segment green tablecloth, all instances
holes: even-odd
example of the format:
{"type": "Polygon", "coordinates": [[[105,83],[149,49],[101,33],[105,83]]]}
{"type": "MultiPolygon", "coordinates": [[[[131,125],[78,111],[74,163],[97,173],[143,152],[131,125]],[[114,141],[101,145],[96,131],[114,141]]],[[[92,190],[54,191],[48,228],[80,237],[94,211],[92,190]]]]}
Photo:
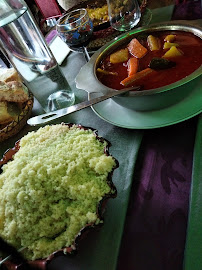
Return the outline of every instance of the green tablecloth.
{"type": "MultiPolygon", "coordinates": [[[[79,124],[97,129],[99,135],[110,141],[111,145],[110,152],[119,162],[119,168],[115,170],[113,177],[113,182],[117,188],[118,194],[117,198],[109,200],[106,210],[104,226],[96,232],[89,235],[89,237],[82,241],[79,253],[75,258],[57,258],[53,263],[52,269],[57,269],[58,262],[60,266],[60,270],[67,269],[67,265],[71,265],[72,269],[82,269],[85,265],[85,269],[92,270],[109,270],[116,269],[116,266],[124,225],[133,177],[135,163],[142,137],[143,132],[135,130],[128,130],[114,126],[100,119],[89,107],[85,109],[64,117],[63,117],[51,123],[62,123],[60,122],[70,123],[68,122],[79,124]],[[110,258],[110,260],[106,260],[106,256],[110,258]]],[[[65,61],[63,62],[62,69],[65,74],[70,85],[76,95],[76,103],[80,102],[87,99],[87,94],[82,90],[76,89],[74,79],[81,67],[85,62],[83,55],[79,53],[71,53],[65,61]],[[72,61],[74,63],[74,67],[72,70],[72,61]]],[[[15,137],[8,140],[1,144],[0,149],[0,157],[9,148],[13,147],[16,140],[17,140],[30,131],[37,129],[39,127],[31,127],[27,125],[15,137]]],[[[43,112],[37,101],[35,100],[32,116],[37,115],[43,112]]]]}

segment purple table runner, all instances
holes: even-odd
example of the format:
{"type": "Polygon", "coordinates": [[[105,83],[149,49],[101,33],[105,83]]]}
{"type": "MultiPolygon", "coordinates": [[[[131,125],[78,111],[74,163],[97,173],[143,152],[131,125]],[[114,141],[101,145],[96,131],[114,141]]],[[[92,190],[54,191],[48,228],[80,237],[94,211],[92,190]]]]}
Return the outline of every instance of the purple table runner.
{"type": "MultiPolygon", "coordinates": [[[[201,1],[197,0],[196,1],[192,0],[193,1],[180,1],[183,2],[175,6],[172,17],[172,20],[182,20],[186,19],[187,20],[191,20],[202,19],[202,10],[201,1]]],[[[178,2],[180,2],[179,0],[178,2]]]]}
{"type": "Polygon", "coordinates": [[[182,270],[183,258],[185,244],[190,192],[192,169],[193,152],[197,122],[197,116],[195,118],[173,126],[159,129],[146,131],[142,143],[139,153],[139,157],[136,164],[134,181],[125,227],[125,232],[123,238],[118,265],[118,270],[171,270],[182,270]]]}
{"type": "MultiPolygon", "coordinates": [[[[146,131],[143,139],[135,169],[134,181],[127,215],[118,264],[117,270],[183,270],[184,253],[186,237],[190,196],[190,191],[192,176],[193,153],[198,116],[191,119],[176,125],[159,129],[146,131]]],[[[193,20],[202,18],[201,5],[201,1],[177,1],[180,3],[174,7],[172,16],[172,20],[193,20]]]]}

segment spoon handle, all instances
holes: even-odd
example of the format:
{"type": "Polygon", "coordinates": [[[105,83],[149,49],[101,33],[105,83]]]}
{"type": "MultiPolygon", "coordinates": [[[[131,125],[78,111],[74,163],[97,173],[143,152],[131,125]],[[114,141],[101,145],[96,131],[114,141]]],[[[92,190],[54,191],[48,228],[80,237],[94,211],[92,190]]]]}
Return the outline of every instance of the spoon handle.
{"type": "Polygon", "coordinates": [[[105,100],[115,96],[123,94],[131,90],[139,90],[140,88],[140,86],[136,87],[134,87],[126,88],[122,90],[115,91],[111,91],[107,94],[93,99],[82,102],[66,108],[61,109],[51,112],[37,116],[28,119],[27,123],[32,126],[34,126],[44,124],[53,120],[57,119],[61,117],[88,107],[105,100]]]}

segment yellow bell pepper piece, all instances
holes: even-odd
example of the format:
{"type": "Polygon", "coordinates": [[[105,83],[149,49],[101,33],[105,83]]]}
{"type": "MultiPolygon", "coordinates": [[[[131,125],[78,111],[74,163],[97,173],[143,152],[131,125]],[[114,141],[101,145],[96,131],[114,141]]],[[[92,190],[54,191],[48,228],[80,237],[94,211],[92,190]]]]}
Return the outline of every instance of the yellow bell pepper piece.
{"type": "Polygon", "coordinates": [[[97,68],[97,72],[101,73],[105,75],[113,75],[118,76],[118,73],[117,72],[113,72],[101,69],[102,68],[97,68]]]}
{"type": "Polygon", "coordinates": [[[164,49],[169,49],[173,46],[177,47],[180,45],[176,43],[166,42],[165,41],[163,48],[164,49]]]}
{"type": "Polygon", "coordinates": [[[122,49],[116,52],[111,54],[110,57],[110,62],[113,64],[124,62],[128,60],[129,58],[129,53],[128,48],[124,48],[126,49],[122,49]]]}
{"type": "Polygon", "coordinates": [[[161,45],[160,42],[159,38],[155,37],[151,35],[150,34],[147,38],[147,42],[149,47],[151,51],[159,50],[161,45]]]}
{"type": "Polygon", "coordinates": [[[171,35],[167,35],[164,40],[164,41],[171,42],[175,41],[176,37],[175,35],[169,34],[171,35]]]}
{"type": "Polygon", "coordinates": [[[180,56],[184,54],[180,51],[174,46],[173,46],[163,55],[163,57],[167,58],[180,56]]]}

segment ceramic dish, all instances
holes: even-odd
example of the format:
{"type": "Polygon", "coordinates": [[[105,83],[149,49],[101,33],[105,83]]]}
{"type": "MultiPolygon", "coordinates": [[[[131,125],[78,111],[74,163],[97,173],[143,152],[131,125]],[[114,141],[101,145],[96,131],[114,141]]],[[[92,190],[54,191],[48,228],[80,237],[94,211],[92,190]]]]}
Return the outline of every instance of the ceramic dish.
{"type": "MultiPolygon", "coordinates": [[[[115,163],[110,172],[106,176],[105,180],[108,186],[110,187],[109,192],[104,195],[99,201],[97,208],[97,217],[100,221],[99,224],[93,222],[85,225],[79,232],[71,246],[62,248],[59,250],[57,250],[44,259],[40,259],[33,261],[29,261],[27,265],[32,266],[38,269],[47,269],[48,264],[56,257],[66,254],[74,254],[77,250],[80,240],[90,231],[96,227],[103,225],[103,219],[105,207],[107,202],[109,198],[115,198],[117,195],[117,191],[115,186],[112,181],[112,176],[114,171],[119,165],[116,159],[112,157],[115,163]]],[[[84,127],[80,125],[77,125],[76,128],[86,130],[91,130],[94,135],[96,139],[99,143],[103,144],[103,154],[109,157],[109,151],[110,143],[105,138],[99,137],[97,131],[93,129],[88,127],[84,127]]],[[[18,151],[20,147],[19,141],[17,141],[14,147],[6,152],[3,157],[0,161],[0,174],[1,172],[1,167],[9,162],[18,151]]],[[[2,265],[5,265],[6,269],[22,269],[24,266],[26,270],[26,266],[20,262],[15,260],[11,258],[11,259],[7,261],[2,265]]],[[[61,125],[66,125],[70,128],[75,126],[72,124],[63,124],[61,125]]]]}
{"type": "MultiPolygon", "coordinates": [[[[101,16],[98,20],[98,18],[95,20],[93,22],[94,31],[98,31],[102,29],[104,29],[110,26],[108,15],[107,17],[108,12],[106,13],[107,4],[105,0],[101,0],[97,1],[93,0],[88,0],[86,1],[84,0],[79,3],[75,5],[71,8],[66,11],[65,13],[67,13],[73,10],[81,8],[85,8],[93,12],[102,12],[102,16],[105,12],[106,14],[107,15],[103,17],[101,16]],[[102,11],[100,10],[103,9],[102,11]]],[[[90,12],[89,15],[92,20],[92,16],[90,12]]],[[[97,15],[96,18],[98,15],[97,13],[97,15]]]]}
{"type": "Polygon", "coordinates": [[[23,108],[22,111],[18,117],[14,120],[5,126],[0,127],[0,142],[4,141],[9,138],[17,134],[26,124],[28,118],[30,117],[33,106],[33,101],[34,103],[33,96],[30,92],[28,101],[23,104],[23,108]]]}
{"type": "MultiPolygon", "coordinates": [[[[108,42],[120,35],[120,31],[113,29],[108,21],[104,22],[97,25],[94,25],[93,34],[89,43],[87,46],[87,49],[89,53],[93,53],[108,42]]],[[[150,22],[152,18],[152,13],[150,9],[146,8],[147,1],[142,1],[142,3],[140,7],[141,11],[141,17],[140,21],[136,27],[141,27],[149,25],[150,22]]],[[[95,1],[89,0],[91,1],[82,1],[67,11],[68,12],[75,9],[80,8],[86,8],[88,5],[91,6],[95,5],[95,1]]],[[[82,52],[82,48],[71,48],[71,50],[76,51],[82,52]]],[[[106,1],[101,1],[101,2],[99,1],[98,7],[101,6],[102,2],[106,4],[106,1]]]]}
{"type": "MultiPolygon", "coordinates": [[[[133,30],[126,33],[118,37],[101,48],[93,55],[88,63],[82,67],[79,73],[76,78],[76,84],[77,88],[82,89],[88,92],[100,92],[104,94],[110,91],[118,91],[104,85],[97,79],[96,72],[97,68],[102,60],[108,55],[119,47],[127,43],[134,37],[138,34],[147,33],[152,33],[158,31],[170,30],[179,31],[183,31],[191,33],[201,38],[202,38],[202,28],[190,25],[185,21],[177,21],[175,22],[169,22],[158,24],[152,25],[149,27],[144,27],[133,30]]],[[[174,83],[158,88],[150,90],[134,91],[129,92],[128,95],[121,96],[113,98],[114,101],[123,106],[131,109],[145,111],[156,110],[167,107],[178,102],[187,96],[192,92],[192,87],[193,81],[198,81],[199,86],[201,89],[200,81],[200,77],[202,73],[202,66],[195,71],[189,75],[182,79],[174,83]]]]}
{"type": "MultiPolygon", "coordinates": [[[[92,106],[93,111],[103,120],[117,126],[130,129],[148,129],[159,128],[175,124],[184,121],[193,117],[197,115],[202,112],[202,92],[200,86],[202,82],[202,78],[197,86],[196,83],[192,92],[186,98],[175,104],[169,107],[160,110],[148,111],[139,111],[131,110],[119,105],[111,99],[92,106]]],[[[89,93],[89,98],[94,98],[99,94],[97,93],[89,93]]]]}
{"type": "MultiPolygon", "coordinates": [[[[100,1],[92,0],[82,0],[77,4],[72,7],[65,12],[69,12],[69,11],[81,8],[85,8],[90,11],[89,13],[91,20],[92,18],[91,14],[93,11],[93,17],[97,18],[93,21],[94,31],[97,31],[108,28],[110,26],[108,14],[107,4],[106,0],[98,0],[100,1]],[[98,13],[101,12],[100,18],[99,19],[98,13]]],[[[147,4],[147,1],[145,0],[141,1],[139,1],[140,9],[143,14],[145,8],[147,4]]]]}
{"type": "MultiPolygon", "coordinates": [[[[104,46],[107,42],[109,42],[115,38],[120,35],[120,31],[118,31],[114,29],[111,27],[106,27],[102,29],[101,29],[98,31],[94,31],[93,35],[88,45],[87,46],[88,51],[92,53],[97,51],[100,47],[104,46]]],[[[142,13],[142,15],[140,21],[136,27],[136,28],[141,26],[142,27],[148,26],[152,18],[152,13],[150,9],[147,8],[146,7],[142,13]]]]}

